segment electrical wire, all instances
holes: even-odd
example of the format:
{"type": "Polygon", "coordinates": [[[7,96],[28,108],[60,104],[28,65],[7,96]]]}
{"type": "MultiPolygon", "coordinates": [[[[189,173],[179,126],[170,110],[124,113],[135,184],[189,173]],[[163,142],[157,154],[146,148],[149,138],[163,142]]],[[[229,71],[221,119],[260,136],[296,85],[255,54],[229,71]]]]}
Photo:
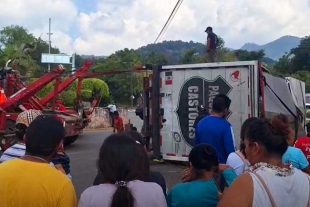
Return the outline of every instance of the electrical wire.
{"type": "Polygon", "coordinates": [[[184,0],[178,0],[178,2],[176,4],[169,17],[161,31],[157,37],[154,42],[155,45],[157,42],[162,36],[166,31],[174,17],[177,12],[183,1],[184,0]]]}
{"type": "MultiPolygon", "coordinates": [[[[166,31],[173,19],[179,8],[183,2],[183,0],[178,0],[176,4],[169,17],[164,26],[155,40],[153,44],[156,44],[157,42],[163,35],[166,31]]],[[[152,51],[151,50],[149,51],[145,54],[144,58],[147,58],[152,51]]]]}

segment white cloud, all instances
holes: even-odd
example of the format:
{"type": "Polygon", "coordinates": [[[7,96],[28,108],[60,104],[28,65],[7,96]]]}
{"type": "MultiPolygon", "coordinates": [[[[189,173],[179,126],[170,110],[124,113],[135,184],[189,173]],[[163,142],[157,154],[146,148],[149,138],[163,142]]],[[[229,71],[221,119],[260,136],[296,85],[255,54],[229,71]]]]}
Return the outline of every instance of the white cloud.
{"type": "MultiPolygon", "coordinates": [[[[43,33],[43,38],[47,40],[48,18],[52,18],[52,27],[54,35],[52,37],[53,44],[65,52],[75,52],[85,54],[108,55],[117,50],[125,48],[136,48],[153,42],[157,36],[171,12],[177,0],[98,0],[93,13],[79,13],[72,0],[0,0],[0,27],[12,24],[18,24],[26,27],[36,34],[43,33]],[[72,37],[72,28],[77,28],[77,35],[72,37]]],[[[183,3],[170,26],[161,40],[179,40],[205,42],[206,35],[203,30],[208,26],[213,26],[215,33],[223,37],[228,47],[238,48],[247,42],[252,42],[263,44],[285,35],[305,36],[309,34],[308,19],[310,15],[310,7],[307,0],[229,0],[210,0],[206,1],[196,0],[184,0],[183,3]]]]}

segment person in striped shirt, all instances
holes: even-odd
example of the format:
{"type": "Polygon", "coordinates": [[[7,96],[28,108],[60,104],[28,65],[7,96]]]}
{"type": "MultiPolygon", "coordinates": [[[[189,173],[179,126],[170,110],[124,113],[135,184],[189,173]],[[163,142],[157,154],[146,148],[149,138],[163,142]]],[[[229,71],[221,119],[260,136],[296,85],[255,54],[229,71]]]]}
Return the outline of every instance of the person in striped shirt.
{"type": "Polygon", "coordinates": [[[16,158],[19,158],[25,155],[26,147],[24,141],[24,137],[26,130],[29,126],[30,124],[37,116],[42,115],[41,111],[37,110],[33,110],[31,109],[20,113],[16,120],[15,131],[15,132],[18,142],[14,145],[9,148],[4,152],[0,158],[0,163],[9,160],[16,158]]]}

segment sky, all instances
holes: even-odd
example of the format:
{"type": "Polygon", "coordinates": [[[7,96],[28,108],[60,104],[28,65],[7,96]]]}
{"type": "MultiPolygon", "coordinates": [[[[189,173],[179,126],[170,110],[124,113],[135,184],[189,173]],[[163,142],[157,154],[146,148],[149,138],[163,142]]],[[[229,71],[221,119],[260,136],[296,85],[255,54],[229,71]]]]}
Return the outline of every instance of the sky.
{"type": "MultiPolygon", "coordinates": [[[[40,36],[44,40],[48,40],[48,20],[52,18],[52,46],[58,47],[63,52],[69,54],[75,53],[89,55],[109,55],[118,50],[126,48],[137,48],[154,42],[169,16],[177,1],[178,0],[0,0],[0,29],[13,24],[25,27],[36,36],[40,36]]],[[[169,40],[179,40],[205,43],[206,37],[204,31],[207,26],[212,26],[215,33],[224,38],[226,47],[237,49],[246,43],[251,42],[259,44],[265,44],[287,34],[302,37],[310,35],[309,21],[310,17],[310,5],[308,0],[184,0],[178,12],[160,41],[169,40]]]]}

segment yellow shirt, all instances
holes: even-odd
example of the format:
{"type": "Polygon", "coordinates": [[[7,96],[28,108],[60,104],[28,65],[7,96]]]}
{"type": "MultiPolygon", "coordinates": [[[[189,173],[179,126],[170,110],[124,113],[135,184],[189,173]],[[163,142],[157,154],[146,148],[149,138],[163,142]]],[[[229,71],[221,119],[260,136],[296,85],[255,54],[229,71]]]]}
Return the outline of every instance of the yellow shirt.
{"type": "Polygon", "coordinates": [[[39,163],[18,159],[13,159],[0,164],[0,206],[3,207],[77,207],[77,200],[74,187],[68,177],[48,164],[43,163],[39,163]]]}

